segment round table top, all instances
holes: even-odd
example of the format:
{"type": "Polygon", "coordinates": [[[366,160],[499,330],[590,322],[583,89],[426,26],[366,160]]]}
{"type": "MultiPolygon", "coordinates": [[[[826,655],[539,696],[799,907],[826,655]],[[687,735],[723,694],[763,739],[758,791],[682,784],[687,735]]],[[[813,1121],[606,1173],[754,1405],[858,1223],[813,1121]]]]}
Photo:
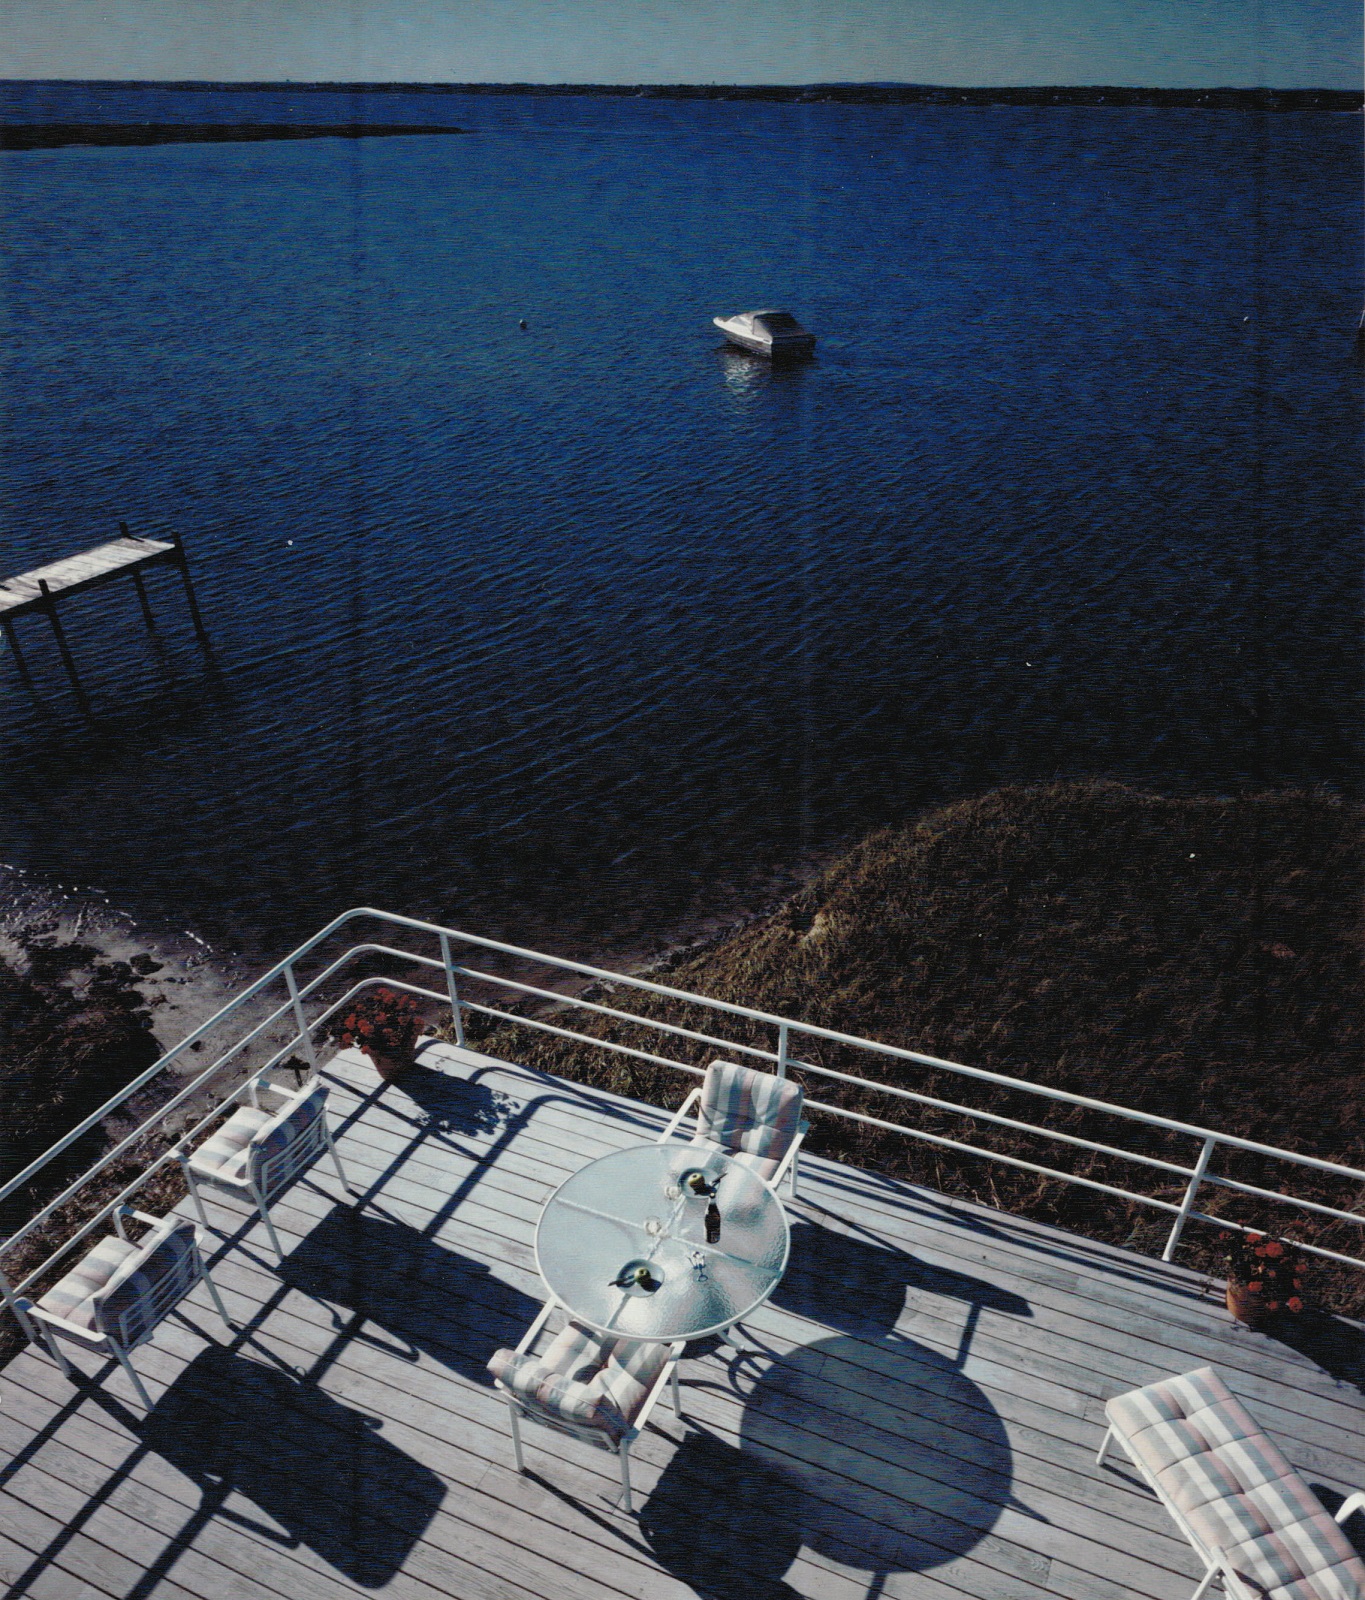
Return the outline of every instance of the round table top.
{"type": "Polygon", "coordinates": [[[549,1289],[572,1316],[598,1332],[642,1340],[695,1339],[724,1331],[764,1302],[780,1282],[786,1266],[790,1237],[786,1213],[776,1193],[747,1167],[710,1148],[671,1141],[617,1151],[595,1160],[566,1180],[545,1204],[536,1232],[536,1263],[549,1289]],[[719,1240],[706,1241],[705,1218],[711,1197],[693,1193],[684,1179],[695,1171],[716,1188],[715,1199],[722,1220],[719,1240]],[[643,1266],[648,1273],[645,1285],[629,1281],[631,1270],[643,1266]]]}

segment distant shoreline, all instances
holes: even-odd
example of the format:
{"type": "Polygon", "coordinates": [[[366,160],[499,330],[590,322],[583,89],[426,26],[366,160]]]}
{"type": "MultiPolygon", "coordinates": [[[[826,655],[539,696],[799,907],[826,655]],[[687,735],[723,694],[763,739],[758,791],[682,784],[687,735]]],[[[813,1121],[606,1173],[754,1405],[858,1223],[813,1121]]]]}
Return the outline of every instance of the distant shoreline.
{"type": "Polygon", "coordinates": [[[451,126],[347,123],[319,124],[207,123],[59,123],[10,124],[0,127],[0,151],[24,151],[72,146],[138,146],[206,142],[245,142],[287,139],[339,138],[458,134],[464,130],[451,126]]]}
{"type": "MultiPolygon", "coordinates": [[[[455,83],[203,81],[0,79],[0,94],[31,88],[152,89],[157,91],[224,92],[414,94],[560,96],[897,105],[1048,107],[1052,106],[1285,111],[1359,111],[1365,101],[1361,91],[1320,88],[1170,88],[1098,85],[981,87],[890,83],[820,83],[808,85],[455,83]]],[[[446,132],[452,129],[385,127],[384,132],[446,132]]],[[[269,133],[257,137],[323,136],[320,129],[317,134],[269,133]]],[[[365,132],[382,131],[359,123],[347,125],[365,132]]],[[[10,123],[10,132],[25,125],[10,123]]]]}

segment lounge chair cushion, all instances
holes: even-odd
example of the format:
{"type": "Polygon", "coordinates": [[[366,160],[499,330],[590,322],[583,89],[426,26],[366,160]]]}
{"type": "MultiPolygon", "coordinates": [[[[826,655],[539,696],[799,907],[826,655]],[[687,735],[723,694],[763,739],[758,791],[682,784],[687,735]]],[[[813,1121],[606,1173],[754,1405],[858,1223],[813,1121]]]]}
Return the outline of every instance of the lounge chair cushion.
{"type": "Polygon", "coordinates": [[[649,1392],[669,1359],[670,1348],[667,1344],[605,1338],[572,1321],[552,1341],[541,1356],[500,1349],[488,1363],[489,1371],[515,1396],[521,1405],[539,1419],[581,1437],[604,1436],[614,1447],[629,1433],[649,1392]]]}
{"type": "Polygon", "coordinates": [[[1330,1514],[1211,1367],[1207,1367],[1121,1395],[1107,1402],[1106,1415],[1132,1454],[1164,1492],[1206,1549],[1221,1555],[1227,1569],[1256,1600],[1365,1600],[1365,1565],[1330,1514]]]}
{"type": "Polygon", "coordinates": [[[110,1282],[118,1268],[129,1258],[138,1254],[138,1245],[111,1234],[99,1242],[82,1260],[36,1301],[37,1307],[82,1328],[96,1332],[93,1297],[110,1282]]]}
{"type": "Polygon", "coordinates": [[[245,1181],[247,1166],[247,1151],[252,1139],[273,1117],[267,1110],[251,1106],[242,1106],[201,1146],[190,1155],[189,1164],[196,1175],[212,1179],[216,1177],[239,1183],[245,1181]]]}
{"type": "Polygon", "coordinates": [[[773,1177],[800,1128],[803,1096],[800,1086],[772,1073],[718,1060],[707,1069],[699,1108],[696,1141],[716,1145],[767,1180],[773,1177]]]}
{"type": "Polygon", "coordinates": [[[184,1296],[201,1275],[197,1255],[197,1231],[190,1219],[169,1215],[150,1231],[133,1253],[122,1262],[106,1284],[92,1296],[91,1306],[95,1327],[129,1349],[144,1340],[169,1309],[184,1296]]]}
{"type": "MultiPolygon", "coordinates": [[[[325,1113],[328,1091],[325,1084],[315,1081],[302,1087],[260,1127],[250,1142],[247,1157],[252,1172],[258,1179],[262,1178],[269,1163],[317,1129],[325,1113]]],[[[279,1174],[286,1177],[293,1169],[290,1163],[284,1163],[288,1171],[279,1174]]]]}

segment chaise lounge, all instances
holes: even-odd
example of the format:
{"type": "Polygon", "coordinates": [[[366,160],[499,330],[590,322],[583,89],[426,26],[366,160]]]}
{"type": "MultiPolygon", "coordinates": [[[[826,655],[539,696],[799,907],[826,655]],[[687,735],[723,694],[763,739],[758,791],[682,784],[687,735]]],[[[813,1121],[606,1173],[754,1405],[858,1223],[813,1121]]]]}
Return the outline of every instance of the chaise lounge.
{"type": "Polygon", "coordinates": [[[1096,1460],[1101,1466],[1116,1436],[1207,1567],[1191,1600],[1201,1600],[1218,1576],[1231,1600],[1365,1600],[1365,1565],[1339,1526],[1365,1504],[1365,1493],[1351,1494],[1333,1517],[1210,1366],[1116,1396],[1105,1404],[1109,1425],[1096,1460]]]}

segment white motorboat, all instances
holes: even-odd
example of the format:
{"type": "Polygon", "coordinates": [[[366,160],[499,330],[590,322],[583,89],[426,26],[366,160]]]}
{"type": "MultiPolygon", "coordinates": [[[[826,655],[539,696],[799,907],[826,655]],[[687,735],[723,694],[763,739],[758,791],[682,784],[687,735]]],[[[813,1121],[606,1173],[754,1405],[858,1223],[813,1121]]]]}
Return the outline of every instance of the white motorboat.
{"type": "Polygon", "coordinates": [[[803,356],[813,353],[816,338],[804,329],[790,313],[777,310],[761,310],[714,318],[713,323],[733,343],[752,352],[770,357],[803,356]]]}

